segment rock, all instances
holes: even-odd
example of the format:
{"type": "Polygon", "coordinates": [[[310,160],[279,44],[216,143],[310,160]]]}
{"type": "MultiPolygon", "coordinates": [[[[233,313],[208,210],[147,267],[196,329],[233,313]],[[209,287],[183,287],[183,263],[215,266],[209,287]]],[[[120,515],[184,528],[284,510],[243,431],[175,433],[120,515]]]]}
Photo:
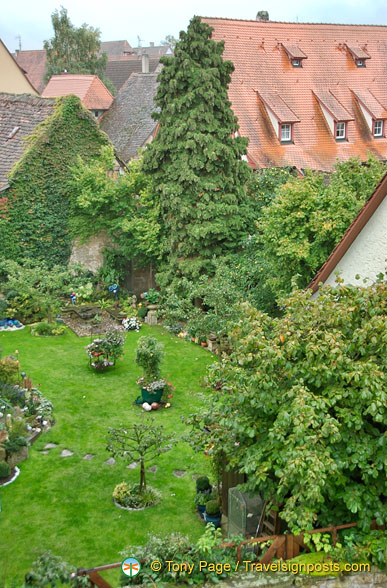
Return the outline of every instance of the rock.
{"type": "Polygon", "coordinates": [[[44,450],[47,450],[52,449],[58,447],[58,445],[54,443],[49,443],[45,445],[44,450]]]}
{"type": "Polygon", "coordinates": [[[138,465],[137,462],[134,462],[125,467],[128,469],[135,469],[137,466],[138,465]]]}
{"type": "Polygon", "coordinates": [[[49,453],[49,451],[45,450],[39,452],[44,455],[48,455],[49,453]]]}
{"type": "Polygon", "coordinates": [[[110,466],[115,464],[116,462],[114,458],[112,457],[108,459],[104,462],[105,464],[110,466]]]}
{"type": "Polygon", "coordinates": [[[73,455],[75,453],[67,449],[65,449],[61,451],[60,457],[69,457],[73,455]]]}
{"type": "Polygon", "coordinates": [[[93,454],[88,454],[90,453],[86,454],[83,458],[84,460],[88,460],[88,461],[94,458],[96,456],[93,454]]]}
{"type": "Polygon", "coordinates": [[[145,402],[144,402],[142,405],[143,409],[148,412],[152,410],[151,404],[150,406],[149,403],[145,402]]]}
{"type": "Polygon", "coordinates": [[[158,469],[158,466],[154,465],[156,466],[152,466],[145,471],[152,473],[156,473],[158,469]]]}
{"type": "Polygon", "coordinates": [[[179,478],[182,478],[186,473],[186,471],[184,470],[174,470],[173,473],[173,475],[179,478]]]}

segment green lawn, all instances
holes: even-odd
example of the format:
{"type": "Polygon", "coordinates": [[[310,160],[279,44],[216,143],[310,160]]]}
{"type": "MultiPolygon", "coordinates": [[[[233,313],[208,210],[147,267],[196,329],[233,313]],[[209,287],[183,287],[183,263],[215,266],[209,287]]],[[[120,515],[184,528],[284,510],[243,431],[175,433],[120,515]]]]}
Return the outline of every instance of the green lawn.
{"type": "MultiPolygon", "coordinates": [[[[178,530],[195,540],[204,531],[192,508],[194,489],[193,474],[208,473],[208,464],[204,455],[194,454],[188,445],[182,442],[147,466],[158,465],[158,473],[148,473],[148,482],[162,492],[162,500],[159,505],[140,512],[123,511],[113,505],[111,496],[115,485],[122,481],[138,481],[139,469],[129,470],[121,460],[111,467],[103,463],[111,456],[106,452],[104,437],[108,428],[141,419],[142,409],[132,404],[139,391],[135,383],[141,372],[134,362],[134,351],[138,337],[147,334],[155,335],[166,346],[162,372],[176,387],[171,408],[152,412],[156,420],[179,436],[186,429],[180,418],[200,407],[200,398],[194,393],[201,392],[200,380],[215,357],[200,347],[174,337],[161,328],[143,326],[139,334],[130,331],[127,336],[124,359],[108,372],[96,373],[90,369],[84,347],[90,339],[77,337],[70,331],[60,337],[31,337],[29,326],[20,332],[0,333],[0,346],[6,355],[18,350],[22,369],[54,404],[56,424],[49,432],[41,436],[30,449],[30,459],[20,464],[21,474],[15,482],[1,490],[0,537],[0,587],[6,576],[6,587],[14,579],[21,580],[38,554],[49,549],[77,567],[91,567],[123,560],[119,552],[124,550],[128,556],[141,557],[141,552],[128,547],[145,544],[148,533],[167,533],[178,530]],[[60,445],[46,455],[39,453],[49,441],[60,445]],[[187,470],[185,476],[179,479],[172,474],[174,469],[187,470]],[[70,449],[75,455],[65,458],[58,456],[63,449],[70,449]],[[96,454],[91,461],[82,460],[86,453],[96,454]]],[[[117,579],[119,574],[111,572],[105,577],[117,579]]]]}

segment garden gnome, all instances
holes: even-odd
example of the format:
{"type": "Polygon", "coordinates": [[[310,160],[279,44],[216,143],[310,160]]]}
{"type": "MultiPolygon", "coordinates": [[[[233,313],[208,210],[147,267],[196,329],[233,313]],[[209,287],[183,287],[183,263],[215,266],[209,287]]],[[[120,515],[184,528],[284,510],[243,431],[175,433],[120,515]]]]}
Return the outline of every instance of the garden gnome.
{"type": "Polygon", "coordinates": [[[76,303],[77,294],[73,292],[73,293],[70,294],[70,298],[72,306],[73,305],[77,304],[76,303]]]}

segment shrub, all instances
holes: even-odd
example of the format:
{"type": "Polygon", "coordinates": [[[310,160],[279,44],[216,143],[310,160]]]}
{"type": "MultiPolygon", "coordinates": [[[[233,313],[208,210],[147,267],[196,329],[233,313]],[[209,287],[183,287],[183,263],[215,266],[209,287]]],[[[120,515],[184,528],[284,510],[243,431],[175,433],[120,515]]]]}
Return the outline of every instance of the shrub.
{"type": "Polygon", "coordinates": [[[65,325],[55,323],[41,322],[31,327],[31,334],[35,336],[57,336],[63,334],[66,330],[65,325]]]}
{"type": "Polygon", "coordinates": [[[12,357],[5,357],[0,359],[0,381],[8,383],[16,383],[20,369],[20,365],[19,361],[12,357]]]}
{"type": "Polygon", "coordinates": [[[4,400],[8,402],[14,406],[18,405],[21,409],[25,404],[25,389],[19,386],[9,384],[4,382],[0,382],[0,402],[4,400]]]}
{"type": "Polygon", "coordinates": [[[146,301],[150,304],[157,304],[159,300],[161,295],[159,291],[153,288],[151,288],[144,294],[146,301]]]}
{"type": "Polygon", "coordinates": [[[21,448],[27,446],[27,440],[21,435],[13,433],[12,432],[9,436],[8,440],[4,442],[4,447],[6,451],[7,455],[9,455],[13,453],[17,453],[21,448]]]}
{"type": "Polygon", "coordinates": [[[139,509],[151,506],[157,503],[160,498],[160,494],[154,489],[148,486],[140,492],[140,484],[134,484],[128,485],[127,483],[123,482],[116,486],[113,492],[113,499],[120,505],[127,508],[139,509]]]}
{"type": "Polygon", "coordinates": [[[143,375],[146,385],[152,381],[159,379],[160,375],[160,365],[163,358],[163,346],[155,337],[142,337],[138,340],[138,344],[136,350],[136,363],[143,368],[143,375]]]}
{"type": "Polygon", "coordinates": [[[146,307],[144,306],[140,307],[139,307],[137,311],[137,317],[140,319],[144,319],[147,314],[148,311],[146,307]]]}
{"type": "Polygon", "coordinates": [[[10,475],[11,469],[8,463],[4,461],[0,461],[0,480],[6,478],[10,475]]]}
{"type": "Polygon", "coordinates": [[[212,494],[208,494],[203,492],[199,493],[195,496],[195,505],[198,506],[202,506],[206,505],[209,501],[213,499],[213,498],[212,494]]]}
{"type": "Polygon", "coordinates": [[[220,513],[220,505],[218,500],[211,500],[206,503],[206,513],[211,516],[216,515],[220,513]]]}
{"type": "Polygon", "coordinates": [[[202,476],[198,478],[196,482],[196,487],[199,492],[203,492],[207,490],[211,489],[211,485],[207,476],[202,476]]]}
{"type": "Polygon", "coordinates": [[[0,299],[0,318],[6,318],[7,314],[8,303],[7,302],[5,299],[0,299]]]}

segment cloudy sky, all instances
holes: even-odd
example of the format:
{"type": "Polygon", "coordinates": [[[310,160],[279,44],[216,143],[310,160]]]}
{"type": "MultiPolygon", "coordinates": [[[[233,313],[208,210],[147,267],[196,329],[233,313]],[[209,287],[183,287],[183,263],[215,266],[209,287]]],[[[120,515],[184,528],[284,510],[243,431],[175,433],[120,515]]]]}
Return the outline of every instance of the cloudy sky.
{"type": "Polygon", "coordinates": [[[243,0],[238,2],[227,0],[66,0],[59,1],[50,0],[3,0],[1,9],[0,36],[11,52],[18,48],[20,34],[22,50],[42,48],[43,40],[51,37],[53,33],[50,16],[55,9],[60,9],[61,4],[66,8],[73,24],[79,26],[84,23],[100,29],[102,41],[127,39],[132,46],[137,46],[139,37],[144,47],[152,41],[157,43],[169,34],[178,36],[179,31],[187,28],[190,18],[195,15],[245,19],[254,19],[258,10],[269,10],[270,20],[310,22],[330,22],[350,24],[380,24],[387,25],[387,0],[295,0],[291,2],[283,0],[243,0]]]}

